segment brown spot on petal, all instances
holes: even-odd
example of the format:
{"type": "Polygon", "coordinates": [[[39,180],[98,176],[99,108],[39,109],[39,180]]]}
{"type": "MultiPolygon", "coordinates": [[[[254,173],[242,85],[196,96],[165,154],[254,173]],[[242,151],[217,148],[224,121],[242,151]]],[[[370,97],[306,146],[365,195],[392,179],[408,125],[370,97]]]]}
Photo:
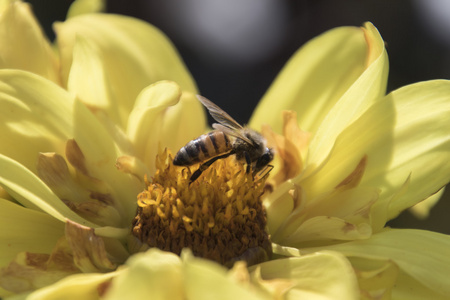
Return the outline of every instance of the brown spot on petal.
{"type": "Polygon", "coordinates": [[[98,294],[100,297],[104,297],[108,291],[111,286],[112,280],[108,280],[106,281],[101,283],[97,286],[97,290],[98,294]]]}
{"type": "Polygon", "coordinates": [[[347,221],[343,227],[342,226],[342,231],[345,233],[347,233],[351,231],[353,231],[357,228],[356,227],[355,225],[348,222],[347,221]]]}
{"type": "Polygon", "coordinates": [[[112,205],[114,204],[114,200],[112,196],[110,194],[97,192],[91,192],[90,194],[90,198],[93,199],[97,200],[104,204],[108,205],[112,205]]]}
{"type": "Polygon", "coordinates": [[[80,148],[74,139],[69,139],[66,144],[66,146],[65,153],[67,158],[71,165],[83,174],[87,176],[88,176],[88,171],[86,167],[85,157],[80,148]]]}
{"type": "Polygon", "coordinates": [[[105,245],[102,238],[96,236],[93,228],[88,227],[81,225],[67,219],[66,224],[66,237],[69,245],[73,252],[75,265],[84,272],[95,272],[113,270],[116,266],[109,260],[106,252],[105,245]]]}
{"type": "Polygon", "coordinates": [[[344,180],[335,187],[336,189],[340,188],[341,189],[347,189],[352,188],[357,186],[361,180],[361,179],[364,174],[365,169],[367,164],[367,155],[365,155],[360,161],[356,167],[352,172],[351,174],[347,176],[344,180]]]}
{"type": "Polygon", "coordinates": [[[65,160],[62,156],[55,153],[40,153],[38,157],[37,166],[37,172],[39,177],[47,184],[51,187],[61,185],[70,180],[70,173],[67,165],[65,160]]]}
{"type": "Polygon", "coordinates": [[[0,270],[0,286],[5,290],[16,293],[24,292],[34,290],[52,284],[61,279],[69,275],[79,272],[73,263],[73,257],[64,237],[62,237],[56,245],[51,254],[39,253],[21,252],[5,267],[0,270]]]}

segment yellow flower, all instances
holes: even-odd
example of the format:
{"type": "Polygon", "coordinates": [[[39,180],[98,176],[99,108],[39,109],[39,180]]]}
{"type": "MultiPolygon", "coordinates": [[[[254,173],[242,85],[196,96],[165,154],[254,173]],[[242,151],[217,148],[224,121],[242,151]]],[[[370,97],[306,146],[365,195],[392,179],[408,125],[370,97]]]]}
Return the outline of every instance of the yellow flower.
{"type": "MultiPolygon", "coordinates": [[[[55,25],[57,36],[56,53],[43,35],[27,4],[13,0],[1,8],[0,29],[0,53],[0,124],[4,143],[0,144],[0,184],[5,190],[0,201],[0,227],[4,229],[0,234],[0,284],[2,296],[14,291],[30,299],[95,299],[101,296],[113,299],[155,297],[164,298],[273,298],[344,299],[393,297],[406,298],[426,296],[437,298],[450,294],[448,280],[450,261],[446,254],[450,241],[447,236],[423,231],[385,229],[386,221],[441,189],[449,180],[449,124],[445,117],[449,110],[450,84],[444,81],[433,81],[409,86],[385,96],[387,73],[387,57],[381,37],[373,26],[339,28],[328,32],[310,42],[293,57],[255,111],[249,126],[262,130],[278,152],[264,199],[268,229],[272,242],[273,260],[257,264],[247,269],[243,263],[236,263],[231,271],[213,262],[192,256],[190,250],[183,250],[181,257],[154,249],[131,255],[151,242],[136,243],[130,230],[132,219],[137,225],[147,214],[135,216],[137,206],[164,223],[167,216],[181,214],[185,206],[160,206],[178,200],[174,195],[184,188],[193,201],[192,212],[208,210],[203,192],[235,200],[225,203],[225,215],[233,213],[252,216],[259,206],[241,206],[247,194],[258,201],[261,187],[241,170],[241,165],[219,160],[190,188],[187,182],[190,170],[173,166],[165,154],[154,160],[162,148],[177,149],[207,130],[201,106],[195,98],[195,84],[171,45],[161,33],[146,23],[128,17],[100,14],[83,14],[89,1],[76,1],[66,21],[55,25]],[[153,178],[146,183],[145,174],[153,178]]],[[[186,229],[214,227],[218,219],[189,217],[187,212],[181,219],[186,229]]],[[[143,226],[133,229],[134,236],[142,236],[143,226]]]]}

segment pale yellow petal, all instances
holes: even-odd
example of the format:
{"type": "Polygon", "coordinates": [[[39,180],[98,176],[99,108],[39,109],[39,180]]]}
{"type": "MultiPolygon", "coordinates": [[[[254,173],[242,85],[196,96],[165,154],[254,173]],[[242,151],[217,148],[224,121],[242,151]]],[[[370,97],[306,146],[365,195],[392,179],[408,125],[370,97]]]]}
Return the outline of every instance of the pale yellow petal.
{"type": "Polygon", "coordinates": [[[275,299],[315,299],[319,300],[330,299],[359,299],[359,291],[356,278],[351,265],[345,257],[338,253],[329,251],[325,251],[299,257],[273,260],[253,267],[253,280],[263,288],[265,288],[272,292],[275,299]],[[283,291],[278,289],[283,287],[283,291]],[[286,284],[290,282],[290,286],[286,284]]]}
{"type": "MultiPolygon", "coordinates": [[[[349,257],[359,257],[371,259],[389,259],[398,265],[402,272],[413,278],[425,287],[432,290],[436,293],[443,295],[450,295],[450,258],[448,254],[450,247],[450,237],[447,235],[421,230],[405,229],[386,229],[385,231],[375,234],[369,239],[321,247],[320,249],[327,249],[340,252],[349,257]]],[[[301,251],[305,253],[317,251],[313,248],[306,248],[301,251]]]]}
{"type": "Polygon", "coordinates": [[[312,243],[312,244],[325,241],[329,242],[337,240],[348,240],[365,239],[371,236],[372,230],[369,223],[363,223],[353,224],[340,218],[328,216],[316,216],[308,219],[301,223],[297,229],[286,237],[280,240],[275,237],[273,241],[281,244],[296,247],[301,247],[312,243]]]}
{"type": "Polygon", "coordinates": [[[191,255],[183,255],[184,264],[183,273],[185,282],[186,296],[187,299],[209,300],[210,299],[224,300],[229,299],[246,299],[250,300],[263,299],[269,299],[268,295],[262,293],[254,289],[253,291],[249,288],[245,288],[244,285],[239,284],[231,277],[227,276],[227,269],[217,264],[210,261],[196,258],[191,255]]]}
{"type": "Polygon", "coordinates": [[[59,67],[57,59],[48,40],[38,22],[31,11],[30,4],[19,1],[8,1],[0,16],[0,39],[2,42],[0,45],[0,68],[3,69],[9,68],[29,71],[44,77],[56,83],[60,83],[59,74],[59,67]]]}
{"type": "Polygon", "coordinates": [[[106,5],[106,1],[104,0],[75,0],[70,6],[67,15],[66,19],[77,16],[83,14],[101,12],[105,10],[106,5]]]}
{"type": "Polygon", "coordinates": [[[28,295],[26,299],[29,300],[39,300],[43,299],[48,300],[57,300],[61,299],[68,300],[77,300],[81,299],[86,300],[95,300],[100,299],[108,288],[109,281],[118,274],[121,272],[109,272],[102,274],[93,273],[89,274],[78,274],[67,277],[50,286],[38,290],[28,295]]]}
{"type": "Polygon", "coordinates": [[[104,58],[101,52],[93,42],[81,36],[77,36],[75,44],[73,48],[72,64],[66,88],[70,91],[79,99],[94,111],[99,110],[103,110],[107,117],[117,124],[120,124],[119,107],[117,101],[114,96],[107,69],[104,65],[104,58]]]}
{"type": "MultiPolygon", "coordinates": [[[[74,63],[83,62],[73,60],[74,48],[77,42],[77,36],[89,42],[91,51],[86,51],[84,55],[93,55],[95,60],[100,57],[101,61],[96,63],[104,69],[95,73],[105,75],[112,91],[111,97],[117,100],[120,119],[119,125],[125,128],[129,113],[132,109],[136,98],[143,88],[159,80],[171,80],[177,83],[183,91],[189,91],[196,94],[196,87],[194,82],[173,46],[161,32],[145,22],[125,16],[100,14],[84,14],[55,25],[57,40],[61,55],[61,71],[64,84],[67,84],[72,68],[72,60],[74,63]]],[[[85,87],[84,85],[70,85],[70,91],[79,95],[85,87]]],[[[86,76],[87,72],[77,72],[78,76],[86,76]]],[[[93,82],[99,82],[98,78],[93,82]]],[[[71,78],[75,82],[79,81],[71,78]]],[[[93,99],[94,95],[89,96],[93,99]]]]}
{"type": "MultiPolygon", "coordinates": [[[[118,148],[106,130],[86,107],[58,86],[51,82],[31,73],[17,70],[0,70],[0,106],[3,108],[0,112],[1,119],[0,126],[2,142],[0,146],[0,153],[17,161],[23,166],[36,173],[36,164],[39,152],[54,152],[60,154],[65,154],[73,166],[82,170],[84,175],[102,182],[104,186],[104,192],[112,195],[114,199],[120,199],[115,205],[123,215],[123,221],[131,219],[135,212],[135,204],[132,200],[142,187],[136,180],[116,169],[115,162],[120,153],[118,148]]],[[[76,222],[84,224],[79,218],[76,222]]]]}
{"type": "Polygon", "coordinates": [[[269,231],[272,236],[279,230],[279,228],[286,220],[293,211],[295,207],[295,203],[293,197],[289,193],[290,190],[293,189],[293,185],[289,182],[285,182],[279,186],[271,193],[265,198],[263,203],[266,209],[267,213],[267,226],[269,231]]]}
{"type": "MultiPolygon", "coordinates": [[[[318,241],[325,241],[360,239],[368,238],[372,234],[370,215],[370,211],[373,204],[378,198],[378,192],[372,188],[360,187],[346,190],[338,190],[314,199],[291,212],[290,215],[284,217],[283,221],[275,232],[271,232],[273,241],[280,244],[298,247],[302,247],[318,241]]],[[[272,210],[268,208],[269,221],[272,210]]]]}
{"type": "Polygon", "coordinates": [[[7,200],[0,199],[0,228],[3,228],[0,232],[0,267],[5,266],[8,262],[14,258],[16,254],[23,251],[27,251],[37,253],[50,253],[55,245],[58,239],[64,235],[64,223],[59,221],[51,216],[47,214],[23,207],[7,200]]]}
{"type": "Polygon", "coordinates": [[[310,143],[309,155],[306,164],[318,165],[325,159],[332,148],[335,140],[341,132],[344,129],[361,115],[368,107],[385,94],[386,90],[388,71],[388,61],[387,54],[384,48],[384,42],[375,27],[370,23],[366,23],[363,29],[368,46],[367,59],[366,64],[368,64],[365,70],[330,110],[319,126],[310,143]]]}
{"type": "Polygon", "coordinates": [[[175,152],[187,142],[203,133],[206,127],[206,118],[199,101],[195,99],[194,95],[189,93],[181,93],[179,86],[173,82],[167,81],[161,81],[147,87],[138,97],[134,108],[130,115],[127,129],[127,134],[135,146],[137,157],[141,158],[153,174],[155,170],[154,162],[158,151],[166,147],[175,152]]]}
{"type": "Polygon", "coordinates": [[[178,150],[188,142],[196,138],[202,134],[204,134],[208,127],[206,115],[202,105],[200,103],[194,94],[187,92],[183,92],[177,104],[168,108],[165,113],[159,136],[160,143],[169,149],[175,154],[178,150]]]}
{"type": "MultiPolygon", "coordinates": [[[[309,132],[316,132],[321,125],[321,135],[315,137],[317,145],[322,144],[323,133],[335,135],[344,126],[353,119],[378,95],[384,93],[387,75],[387,58],[383,48],[378,45],[383,42],[371,24],[366,24],[366,30],[354,27],[343,27],[331,30],[312,40],[303,47],[293,56],[259,104],[251,120],[250,125],[259,130],[262,124],[267,123],[271,125],[276,132],[281,132],[281,111],[287,109],[297,111],[300,128],[309,132]],[[336,118],[336,113],[343,114],[336,118]]],[[[319,151],[327,151],[323,147],[319,147],[319,151]]],[[[335,137],[326,136],[331,140],[335,137]]]]}
{"type": "MultiPolygon", "coordinates": [[[[387,96],[386,101],[391,101],[395,105],[396,117],[395,126],[390,134],[378,142],[370,149],[372,160],[372,168],[368,167],[367,174],[360,184],[382,187],[382,192],[380,196],[383,201],[390,201],[389,199],[409,176],[410,180],[406,191],[389,203],[387,219],[391,219],[395,217],[402,211],[427,198],[438,191],[450,181],[450,162],[449,158],[450,144],[450,120],[448,116],[450,112],[450,81],[430,81],[410,85],[393,92],[387,96]]],[[[377,202],[374,207],[383,206],[382,202],[377,202]]]]}
{"type": "Polygon", "coordinates": [[[311,198],[333,189],[353,171],[363,157],[367,156],[367,164],[360,185],[370,186],[380,188],[380,200],[374,204],[374,208],[386,209],[386,204],[411,175],[410,184],[404,193],[389,204],[387,214],[388,219],[395,217],[403,210],[426,198],[437,191],[449,181],[450,162],[448,155],[450,144],[450,125],[448,117],[450,106],[450,83],[446,81],[430,81],[407,86],[390,94],[367,110],[361,117],[343,131],[338,138],[330,155],[321,167],[311,176],[304,179],[298,178],[293,180],[301,180],[302,187],[311,198]]]}
{"type": "Polygon", "coordinates": [[[64,222],[67,218],[82,224],[93,225],[76,214],[65,205],[38,177],[19,163],[0,154],[0,183],[10,195],[24,206],[43,211],[57,219],[64,222]]]}
{"type": "Polygon", "coordinates": [[[420,300],[426,299],[441,300],[449,300],[448,294],[443,294],[431,288],[425,286],[419,281],[408,275],[404,272],[400,272],[399,276],[398,276],[396,285],[392,292],[392,299],[397,299],[420,300]]]}
{"type": "Polygon", "coordinates": [[[32,171],[36,172],[36,160],[38,152],[52,152],[63,153],[64,144],[71,130],[71,114],[70,105],[73,101],[66,92],[54,84],[34,74],[17,70],[0,70],[0,120],[0,129],[1,133],[0,153],[19,161],[32,171]]]}
{"type": "Polygon", "coordinates": [[[409,210],[416,218],[420,219],[424,219],[428,218],[431,209],[434,207],[444,194],[445,188],[443,188],[436,193],[426,199],[411,207],[409,210]]]}
{"type": "Polygon", "coordinates": [[[151,294],[151,298],[156,300],[175,299],[183,299],[183,293],[184,295],[181,261],[177,255],[156,249],[152,249],[144,253],[139,253],[131,256],[127,262],[125,267],[121,269],[117,277],[113,279],[105,297],[106,300],[139,299],[147,299],[151,294]]]}

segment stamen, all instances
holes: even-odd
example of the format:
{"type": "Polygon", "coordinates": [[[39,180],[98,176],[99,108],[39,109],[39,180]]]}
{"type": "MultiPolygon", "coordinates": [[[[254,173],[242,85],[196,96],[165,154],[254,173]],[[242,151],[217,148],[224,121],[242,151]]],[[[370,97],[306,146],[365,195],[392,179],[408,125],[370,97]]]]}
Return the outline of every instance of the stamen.
{"type": "Polygon", "coordinates": [[[271,244],[266,229],[266,215],[261,199],[264,190],[265,180],[258,178],[254,179],[252,175],[245,172],[245,167],[231,157],[218,160],[195,181],[190,185],[190,174],[199,166],[195,166],[191,169],[187,167],[177,167],[172,164],[173,157],[165,150],[157,158],[156,162],[157,170],[153,178],[149,181],[145,178],[147,189],[138,195],[136,216],[133,221],[132,233],[141,243],[180,255],[182,248],[189,247],[196,256],[213,260],[227,266],[231,266],[236,260],[244,260],[251,264],[266,260],[271,256],[271,244]]]}

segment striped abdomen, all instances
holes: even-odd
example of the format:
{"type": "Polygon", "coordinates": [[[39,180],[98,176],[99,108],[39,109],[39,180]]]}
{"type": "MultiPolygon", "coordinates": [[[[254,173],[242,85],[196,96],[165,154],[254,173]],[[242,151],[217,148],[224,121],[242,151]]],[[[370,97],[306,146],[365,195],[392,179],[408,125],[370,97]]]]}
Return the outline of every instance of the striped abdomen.
{"type": "Polygon", "coordinates": [[[202,162],[210,158],[223,154],[232,150],[232,145],[228,137],[223,132],[219,131],[212,131],[197,138],[189,142],[183,147],[179,150],[174,159],[173,164],[181,166],[190,165],[197,163],[202,162]]]}

